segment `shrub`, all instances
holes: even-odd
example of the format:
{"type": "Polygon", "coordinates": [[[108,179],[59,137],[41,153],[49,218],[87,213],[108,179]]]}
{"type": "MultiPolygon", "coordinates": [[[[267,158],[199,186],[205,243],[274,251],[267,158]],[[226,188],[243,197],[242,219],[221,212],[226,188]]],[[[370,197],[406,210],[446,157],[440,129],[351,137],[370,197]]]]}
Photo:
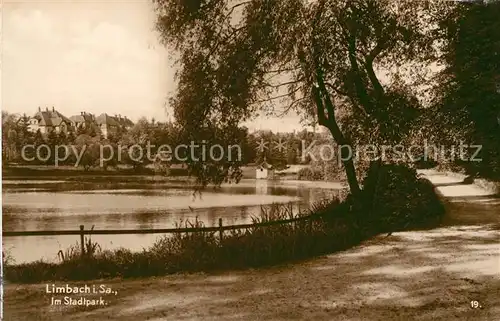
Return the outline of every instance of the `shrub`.
{"type": "Polygon", "coordinates": [[[298,179],[301,180],[305,180],[314,181],[323,180],[324,178],[323,172],[319,170],[315,169],[307,168],[307,167],[299,170],[298,175],[298,179]]]}
{"type": "Polygon", "coordinates": [[[419,177],[415,169],[409,168],[403,165],[388,164],[379,166],[373,162],[363,183],[364,189],[363,201],[366,209],[365,213],[369,213],[369,221],[376,227],[379,232],[390,232],[410,228],[415,228],[422,227],[428,224],[441,219],[445,212],[444,207],[434,190],[434,186],[426,179],[419,177]]]}
{"type": "Polygon", "coordinates": [[[428,169],[435,168],[438,164],[435,160],[430,158],[426,159],[423,157],[419,159],[414,163],[414,164],[416,168],[421,169],[428,169]]]}

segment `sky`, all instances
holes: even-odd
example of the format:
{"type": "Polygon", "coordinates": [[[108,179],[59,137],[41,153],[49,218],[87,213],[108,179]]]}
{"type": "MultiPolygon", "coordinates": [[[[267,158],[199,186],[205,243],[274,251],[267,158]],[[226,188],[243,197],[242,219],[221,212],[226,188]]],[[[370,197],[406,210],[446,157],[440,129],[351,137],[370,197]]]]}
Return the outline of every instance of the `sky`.
{"type": "MultiPolygon", "coordinates": [[[[136,120],[143,116],[163,121],[171,118],[172,113],[166,104],[166,97],[175,90],[174,71],[168,52],[159,42],[154,27],[155,17],[151,1],[143,0],[23,0],[4,0],[2,11],[2,109],[10,112],[33,115],[39,107],[54,107],[68,117],[84,111],[99,115],[103,112],[113,115],[118,114],[136,120]]],[[[245,124],[252,129],[270,129],[276,131],[290,131],[301,128],[298,116],[291,115],[283,118],[261,117],[245,124]]]]}

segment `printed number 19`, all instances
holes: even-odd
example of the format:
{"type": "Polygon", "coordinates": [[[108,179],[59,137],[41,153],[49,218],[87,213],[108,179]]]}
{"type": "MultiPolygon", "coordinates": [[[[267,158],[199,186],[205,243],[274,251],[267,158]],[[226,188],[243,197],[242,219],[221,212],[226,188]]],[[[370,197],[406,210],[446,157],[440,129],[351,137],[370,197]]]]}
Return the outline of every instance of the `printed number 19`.
{"type": "Polygon", "coordinates": [[[470,301],[471,307],[475,309],[476,308],[481,308],[481,305],[480,307],[479,302],[474,300],[475,301],[471,301],[471,303],[470,301]]]}

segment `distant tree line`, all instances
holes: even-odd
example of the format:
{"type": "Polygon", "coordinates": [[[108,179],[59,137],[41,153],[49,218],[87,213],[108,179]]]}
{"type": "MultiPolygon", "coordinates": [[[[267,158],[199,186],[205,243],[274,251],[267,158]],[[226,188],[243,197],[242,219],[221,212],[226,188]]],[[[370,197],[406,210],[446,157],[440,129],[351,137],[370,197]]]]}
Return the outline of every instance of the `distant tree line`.
{"type": "MultiPolygon", "coordinates": [[[[39,130],[33,133],[28,130],[28,117],[9,113],[4,111],[2,115],[2,156],[4,164],[15,163],[45,165],[55,165],[55,158],[54,151],[57,146],[73,146],[66,151],[61,147],[59,151],[59,156],[64,158],[63,153],[69,153],[67,159],[57,165],[74,165],[80,153],[82,154],[78,165],[87,170],[97,167],[109,168],[119,165],[128,165],[137,171],[148,165],[152,165],[160,171],[168,172],[169,167],[173,164],[179,164],[183,162],[173,158],[168,162],[159,157],[156,162],[151,160],[158,151],[158,147],[164,145],[174,146],[186,143],[182,138],[179,126],[172,122],[161,122],[143,117],[129,130],[119,129],[108,134],[105,139],[98,126],[79,127],[76,131],[62,132],[51,131],[47,134],[42,134],[39,130]],[[49,146],[51,153],[45,148],[39,150],[39,158],[35,157],[36,149],[42,145],[49,146]],[[145,155],[140,157],[139,153],[148,150],[148,144],[153,157],[145,155]],[[23,159],[22,154],[23,147],[31,144],[33,148],[25,150],[23,159]],[[134,149],[128,149],[133,145],[141,147],[134,149]],[[102,145],[108,146],[101,150],[102,145]]],[[[245,127],[238,127],[228,134],[236,138],[235,142],[241,147],[241,165],[259,164],[265,161],[278,169],[284,169],[287,165],[298,164],[310,164],[316,166],[306,149],[326,143],[330,143],[327,135],[304,130],[290,133],[276,133],[269,130],[260,130],[251,132],[245,127]]],[[[317,153],[317,148],[312,148],[312,153],[317,153]]]]}

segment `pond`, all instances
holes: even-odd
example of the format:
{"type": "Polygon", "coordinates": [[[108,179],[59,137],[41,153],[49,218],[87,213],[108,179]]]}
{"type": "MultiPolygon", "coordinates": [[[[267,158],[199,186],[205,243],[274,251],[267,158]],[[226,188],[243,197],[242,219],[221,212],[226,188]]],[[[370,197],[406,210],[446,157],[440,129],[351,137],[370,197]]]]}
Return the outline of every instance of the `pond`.
{"type": "MultiPolygon", "coordinates": [[[[3,231],[49,230],[75,230],[82,224],[88,229],[135,229],[172,228],[187,220],[192,222],[197,218],[206,226],[216,226],[221,217],[224,225],[252,223],[252,218],[260,215],[262,207],[276,203],[289,204],[295,213],[308,209],[310,205],[323,199],[329,199],[340,194],[343,188],[341,184],[290,181],[243,180],[238,184],[224,185],[216,190],[210,188],[200,193],[195,193],[188,182],[182,180],[160,181],[149,181],[138,179],[108,179],[96,181],[90,178],[84,178],[61,180],[3,180],[3,231]]],[[[57,261],[57,251],[65,249],[78,241],[78,236],[29,236],[3,238],[4,250],[18,263],[42,259],[49,261],[57,261]]],[[[157,234],[140,234],[138,235],[100,235],[92,236],[92,240],[97,241],[103,249],[125,248],[136,251],[149,247],[161,235],[157,234]]]]}

